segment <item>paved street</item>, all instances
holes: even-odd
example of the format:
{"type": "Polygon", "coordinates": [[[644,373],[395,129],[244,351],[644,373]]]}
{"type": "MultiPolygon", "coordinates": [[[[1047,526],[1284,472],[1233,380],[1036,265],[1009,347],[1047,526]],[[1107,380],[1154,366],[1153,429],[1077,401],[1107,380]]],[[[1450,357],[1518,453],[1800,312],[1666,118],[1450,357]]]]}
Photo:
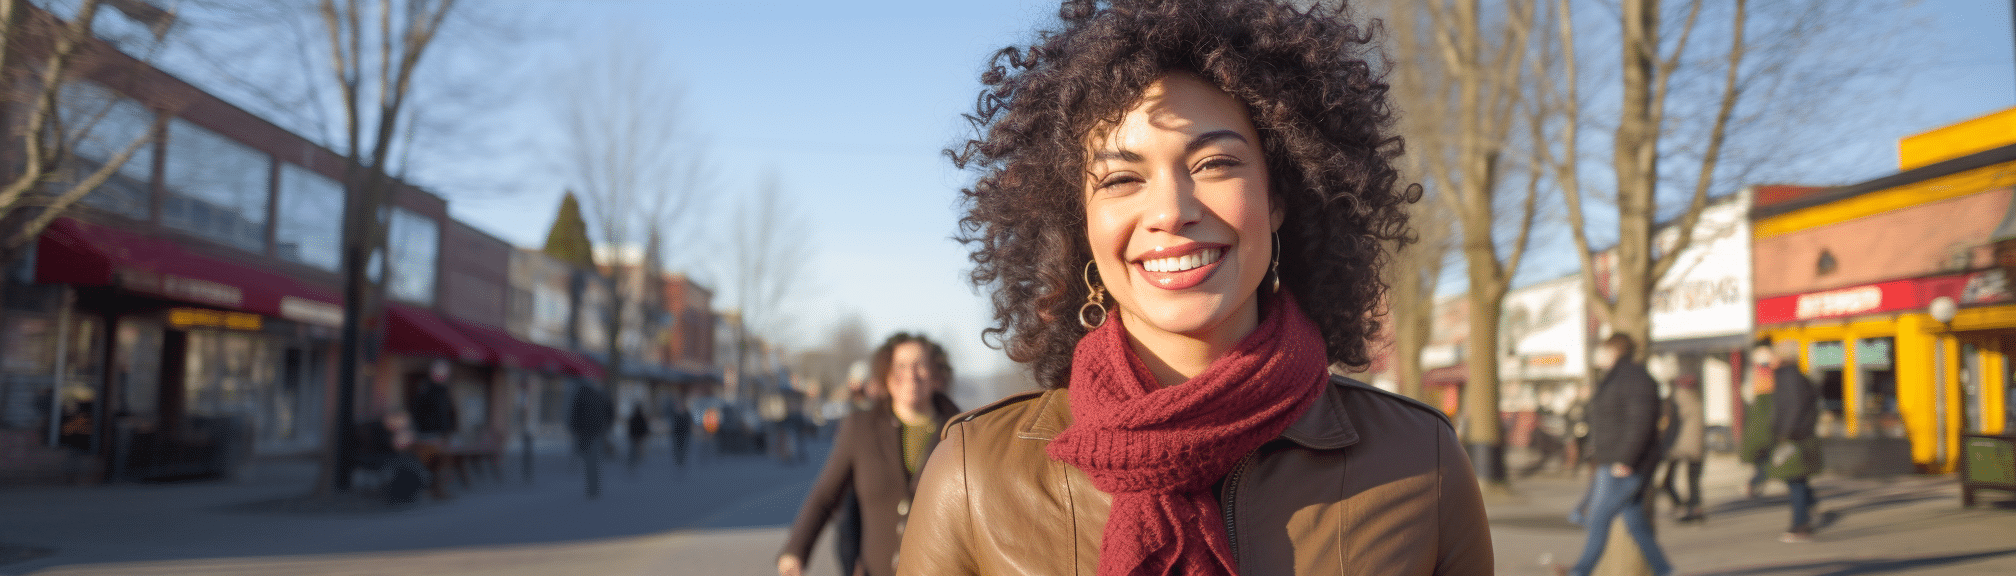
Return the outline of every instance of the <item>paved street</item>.
{"type": "MultiPolygon", "coordinates": [[[[0,493],[0,544],[54,548],[51,555],[0,565],[0,574],[82,575],[252,575],[675,574],[768,576],[783,532],[816,471],[816,463],[790,467],[750,455],[717,459],[676,480],[661,453],[634,478],[615,466],[603,499],[587,501],[565,455],[549,454],[541,462],[533,485],[524,484],[513,461],[507,463],[507,480],[483,480],[451,501],[389,511],[315,509],[293,502],[312,467],[268,467],[232,481],[170,485],[11,489],[0,493]]],[[[1703,525],[1660,524],[1661,538],[1682,574],[1739,576],[1888,574],[2016,575],[2016,506],[1958,507],[1957,487],[1948,479],[1919,477],[1884,480],[1823,479],[1817,483],[1832,521],[1807,545],[1777,542],[1786,520],[1782,485],[1758,501],[1742,501],[1737,493],[1742,472],[1727,459],[1711,461],[1707,478],[1711,518],[1703,525]]],[[[1573,477],[1543,474],[1517,482],[1514,494],[1490,498],[1500,575],[1551,575],[1541,561],[1573,562],[1583,534],[1562,517],[1582,488],[1573,477]]],[[[833,575],[831,552],[823,548],[814,555],[813,574],[833,575]]]]}
{"type": "MultiPolygon", "coordinates": [[[[582,474],[564,453],[542,454],[531,485],[525,485],[516,458],[506,460],[504,480],[481,479],[451,499],[392,511],[354,502],[318,503],[300,498],[315,470],[311,462],[259,467],[234,480],[182,484],[7,489],[0,494],[0,545],[53,549],[52,555],[0,565],[0,574],[99,575],[128,574],[696,574],[775,575],[774,554],[823,457],[823,442],[810,463],[790,467],[759,456],[725,456],[696,464],[684,478],[676,478],[662,446],[633,478],[621,464],[605,465],[605,491],[597,501],[584,498],[582,474]]],[[[824,542],[813,558],[812,574],[833,575],[832,556],[824,542]]]]}

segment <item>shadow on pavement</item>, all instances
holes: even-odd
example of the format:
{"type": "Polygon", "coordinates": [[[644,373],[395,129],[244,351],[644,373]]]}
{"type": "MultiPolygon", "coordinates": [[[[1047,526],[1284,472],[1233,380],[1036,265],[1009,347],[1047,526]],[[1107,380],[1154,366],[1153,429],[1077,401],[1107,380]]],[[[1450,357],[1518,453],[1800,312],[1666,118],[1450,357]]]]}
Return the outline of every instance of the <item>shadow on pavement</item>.
{"type": "Polygon", "coordinates": [[[1707,573],[1703,576],[1742,576],[1787,573],[1814,574],[1818,576],[1845,576],[1889,573],[1963,563],[2006,556],[2016,555],[2016,548],[1963,554],[1908,558],[1896,558],[1837,560],[1742,568],[1707,573]],[[1817,570],[1828,570],[1823,572],[1813,572],[1817,570]]]}

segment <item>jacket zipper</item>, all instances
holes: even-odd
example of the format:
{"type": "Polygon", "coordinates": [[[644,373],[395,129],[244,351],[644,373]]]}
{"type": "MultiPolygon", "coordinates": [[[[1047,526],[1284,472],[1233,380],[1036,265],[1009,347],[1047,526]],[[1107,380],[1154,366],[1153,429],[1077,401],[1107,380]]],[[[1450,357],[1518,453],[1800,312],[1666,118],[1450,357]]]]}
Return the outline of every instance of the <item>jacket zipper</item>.
{"type": "Polygon", "coordinates": [[[1227,476],[1221,502],[1230,550],[1236,563],[1238,556],[1238,543],[1234,518],[1234,499],[1236,495],[1238,482],[1248,466],[1253,461],[1254,453],[1250,453],[1239,461],[1227,476]]]}

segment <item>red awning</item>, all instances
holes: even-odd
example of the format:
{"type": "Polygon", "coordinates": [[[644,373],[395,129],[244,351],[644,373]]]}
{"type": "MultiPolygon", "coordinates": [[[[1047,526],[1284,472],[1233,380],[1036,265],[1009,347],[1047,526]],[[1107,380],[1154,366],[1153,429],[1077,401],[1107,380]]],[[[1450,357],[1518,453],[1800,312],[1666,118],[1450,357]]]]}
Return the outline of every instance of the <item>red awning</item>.
{"type": "Polygon", "coordinates": [[[404,304],[387,304],[383,349],[388,352],[417,356],[435,357],[474,363],[494,362],[497,356],[492,350],[475,341],[449,325],[448,321],[424,309],[404,304]]]}
{"type": "Polygon", "coordinates": [[[589,379],[598,380],[604,377],[605,372],[601,365],[581,355],[564,350],[548,347],[547,349],[558,361],[564,365],[566,371],[589,379]]]}
{"type": "Polygon", "coordinates": [[[522,342],[503,330],[485,325],[458,319],[448,318],[447,322],[472,340],[488,348],[492,354],[491,360],[503,366],[549,371],[556,371],[561,363],[539,347],[522,342]]]}
{"type": "Polygon", "coordinates": [[[522,341],[504,330],[479,323],[450,318],[445,321],[474,341],[488,348],[492,353],[491,359],[501,365],[555,373],[565,372],[593,379],[600,379],[604,373],[603,369],[592,361],[577,354],[558,349],[522,341]]]}
{"type": "Polygon", "coordinates": [[[36,279],[42,283],[64,283],[85,286],[111,286],[164,298],[330,326],[339,326],[342,314],[341,299],[334,291],[246,264],[189,252],[174,242],[65,217],[57,219],[43,232],[37,244],[36,279]]]}

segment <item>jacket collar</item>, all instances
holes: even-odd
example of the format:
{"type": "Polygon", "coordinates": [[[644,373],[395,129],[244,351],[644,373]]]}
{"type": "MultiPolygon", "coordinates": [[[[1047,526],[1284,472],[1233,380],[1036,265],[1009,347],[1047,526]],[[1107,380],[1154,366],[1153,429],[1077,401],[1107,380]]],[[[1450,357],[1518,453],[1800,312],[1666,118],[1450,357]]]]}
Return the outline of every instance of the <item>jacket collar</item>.
{"type": "MultiPolygon", "coordinates": [[[[1281,434],[1282,438],[1311,449],[1338,449],[1357,443],[1361,438],[1346,412],[1340,379],[1332,377],[1323,387],[1308,409],[1281,434]]],[[[1036,407],[1027,414],[1017,428],[1017,437],[1023,439],[1049,441],[1071,425],[1069,389],[1054,389],[1041,394],[1036,400],[1036,407]]]]}

